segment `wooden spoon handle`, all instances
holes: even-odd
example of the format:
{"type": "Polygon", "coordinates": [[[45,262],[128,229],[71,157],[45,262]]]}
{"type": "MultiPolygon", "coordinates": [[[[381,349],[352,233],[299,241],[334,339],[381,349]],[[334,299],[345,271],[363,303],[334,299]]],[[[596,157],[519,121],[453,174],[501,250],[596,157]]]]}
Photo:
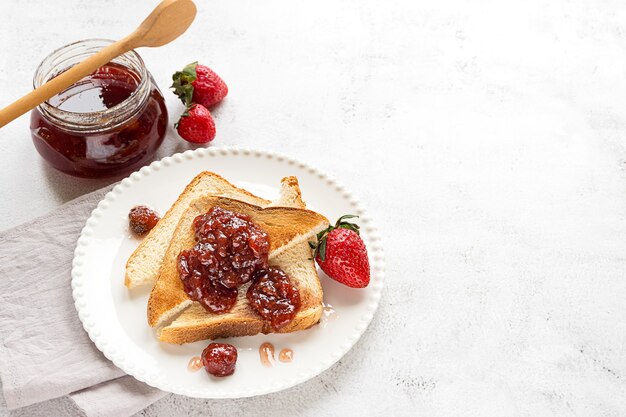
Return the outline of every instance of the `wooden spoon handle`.
{"type": "Polygon", "coordinates": [[[105,47],[100,51],[55,77],[49,81],[2,109],[0,109],[0,128],[25,113],[64,90],[83,78],[109,62],[114,58],[132,49],[128,37],[105,47]]]}

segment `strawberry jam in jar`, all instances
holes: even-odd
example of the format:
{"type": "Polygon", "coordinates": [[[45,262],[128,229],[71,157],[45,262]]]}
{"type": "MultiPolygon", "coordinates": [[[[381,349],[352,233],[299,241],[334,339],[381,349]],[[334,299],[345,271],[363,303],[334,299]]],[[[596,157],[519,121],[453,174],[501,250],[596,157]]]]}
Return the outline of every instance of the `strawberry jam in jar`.
{"type": "MultiPolygon", "coordinates": [[[[31,114],[31,134],[36,149],[45,160],[55,168],[70,175],[82,177],[105,177],[127,173],[150,161],[163,141],[168,123],[167,111],[163,96],[138,54],[131,51],[115,59],[37,107],[31,114]]],[[[36,71],[34,78],[34,87],[36,88],[113,42],[108,40],[92,39],[77,42],[60,48],[45,58],[36,71]]]]}

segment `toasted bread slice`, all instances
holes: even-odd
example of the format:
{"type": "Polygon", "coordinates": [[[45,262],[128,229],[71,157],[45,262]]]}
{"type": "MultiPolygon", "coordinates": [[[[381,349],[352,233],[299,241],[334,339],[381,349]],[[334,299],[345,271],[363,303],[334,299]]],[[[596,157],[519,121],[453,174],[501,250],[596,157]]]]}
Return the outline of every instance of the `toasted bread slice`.
{"type": "MultiPolygon", "coordinates": [[[[236,187],[220,176],[211,172],[206,171],[197,175],[188,185],[168,211],[144,239],[129,258],[126,265],[125,284],[129,289],[146,284],[153,284],[156,280],[163,259],[175,229],[183,213],[192,201],[204,195],[218,195],[236,199],[262,207],[267,206],[270,202],[255,196],[247,191],[236,187]]],[[[299,198],[300,191],[296,177],[287,177],[282,180],[281,196],[273,204],[279,206],[294,206],[299,207],[302,202],[299,198]]]]}
{"type": "MultiPolygon", "coordinates": [[[[253,335],[261,332],[269,334],[272,330],[250,307],[245,297],[248,285],[241,287],[237,302],[227,317],[207,312],[199,303],[195,302],[178,316],[170,325],[160,328],[157,332],[160,341],[176,344],[190,343],[195,341],[225,337],[253,335]]],[[[311,251],[307,241],[296,244],[271,260],[271,265],[280,268],[289,275],[301,294],[301,307],[293,321],[279,332],[290,332],[307,329],[319,322],[323,312],[323,294],[315,264],[311,257],[311,251]]],[[[307,208],[302,198],[297,178],[293,177],[282,178],[280,197],[269,206],[280,206],[302,208],[307,208]]]]}
{"type": "MultiPolygon", "coordinates": [[[[308,210],[283,207],[271,207],[263,208],[230,198],[211,196],[206,196],[193,201],[183,214],[174,232],[170,245],[167,250],[155,285],[152,290],[148,304],[148,324],[153,327],[160,327],[170,321],[182,311],[193,303],[187,296],[185,292],[177,270],[177,260],[180,252],[193,246],[195,242],[192,224],[195,217],[207,212],[211,208],[215,206],[250,216],[252,220],[268,233],[270,240],[270,250],[269,257],[270,265],[282,254],[301,243],[306,243],[308,239],[324,228],[328,226],[328,221],[324,216],[308,210]]],[[[219,315],[223,321],[228,319],[231,313],[219,315]]],[[[299,257],[285,253],[285,257],[294,259],[299,257]]],[[[298,277],[289,276],[297,282],[298,277]]],[[[302,258],[307,260],[311,255],[307,255],[302,258]]],[[[306,294],[301,294],[301,298],[307,298],[306,294]]],[[[316,273],[315,282],[319,285],[316,273]]],[[[296,267],[302,264],[294,262],[296,267]]]]}

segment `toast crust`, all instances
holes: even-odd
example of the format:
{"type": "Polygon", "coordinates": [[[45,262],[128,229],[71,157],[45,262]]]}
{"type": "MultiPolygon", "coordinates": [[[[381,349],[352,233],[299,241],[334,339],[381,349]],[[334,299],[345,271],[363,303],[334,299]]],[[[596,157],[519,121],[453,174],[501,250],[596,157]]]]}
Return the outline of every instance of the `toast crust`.
{"type": "MultiPolygon", "coordinates": [[[[206,310],[195,302],[191,307],[184,312],[186,316],[185,325],[178,326],[172,325],[161,328],[157,332],[158,339],[163,342],[174,344],[181,344],[190,343],[202,340],[212,340],[220,338],[251,336],[261,333],[267,334],[274,332],[263,321],[255,317],[241,316],[236,316],[207,325],[205,321],[206,310]]],[[[308,329],[318,323],[323,313],[323,309],[321,305],[305,310],[301,310],[291,323],[279,331],[279,333],[288,333],[308,329]]]]}
{"type": "Polygon", "coordinates": [[[306,203],[302,200],[302,196],[298,180],[295,176],[289,176],[283,178],[281,181],[281,185],[280,198],[277,200],[269,204],[269,206],[279,206],[301,208],[306,208],[306,203]]]}
{"type": "MultiPolygon", "coordinates": [[[[193,201],[181,218],[177,226],[170,244],[165,254],[158,277],[150,295],[147,314],[148,318],[148,324],[152,327],[161,326],[182,310],[188,305],[189,299],[185,292],[177,270],[177,261],[179,253],[183,250],[191,248],[195,243],[194,234],[192,224],[195,217],[206,212],[211,208],[215,206],[247,215],[264,230],[270,237],[270,247],[269,262],[273,265],[273,260],[288,249],[300,244],[306,245],[309,238],[328,225],[328,220],[323,216],[315,212],[303,209],[286,207],[269,207],[263,208],[241,201],[223,197],[205,196],[193,201]]],[[[242,301],[241,287],[238,302],[242,301]]],[[[231,315],[227,313],[221,316],[231,315]]]]}

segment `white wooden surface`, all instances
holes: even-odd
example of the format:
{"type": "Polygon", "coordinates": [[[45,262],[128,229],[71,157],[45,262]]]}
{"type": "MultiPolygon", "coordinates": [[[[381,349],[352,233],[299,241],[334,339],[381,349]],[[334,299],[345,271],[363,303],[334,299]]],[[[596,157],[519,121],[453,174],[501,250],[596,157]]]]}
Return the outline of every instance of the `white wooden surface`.
{"type": "MultiPolygon", "coordinates": [[[[230,96],[215,113],[218,135],[213,145],[239,145],[281,151],[312,163],[333,174],[359,195],[382,229],[387,250],[388,282],[378,315],[362,340],[339,364],[321,376],[290,391],[263,397],[230,401],[202,401],[170,396],[144,411],[144,416],[212,415],[337,416],[353,415],[508,416],[617,416],[626,414],[626,52],[626,4],[619,1],[414,1],[328,0],[312,1],[198,0],[199,18],[185,37],[163,49],[139,51],[162,89],[166,91],[172,71],[196,59],[214,68],[229,83],[230,96]]],[[[65,43],[89,37],[119,38],[134,28],[157,1],[3,0],[0,4],[0,106],[28,91],[35,67],[47,53],[65,43]]],[[[0,230],[22,223],[106,182],[71,179],[46,167],[31,144],[26,117],[0,130],[0,230]]],[[[56,415],[77,413],[67,401],[61,400],[8,413],[0,401],[0,416],[56,415]]],[[[189,148],[171,132],[159,155],[189,148]]],[[[167,92],[173,123],[181,105],[167,92]]]]}

